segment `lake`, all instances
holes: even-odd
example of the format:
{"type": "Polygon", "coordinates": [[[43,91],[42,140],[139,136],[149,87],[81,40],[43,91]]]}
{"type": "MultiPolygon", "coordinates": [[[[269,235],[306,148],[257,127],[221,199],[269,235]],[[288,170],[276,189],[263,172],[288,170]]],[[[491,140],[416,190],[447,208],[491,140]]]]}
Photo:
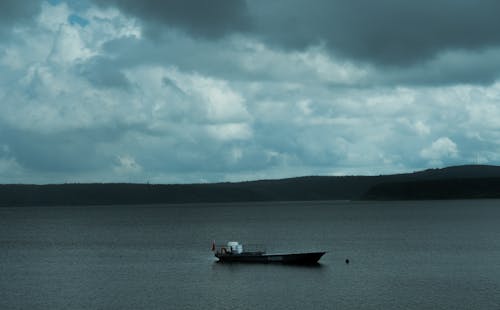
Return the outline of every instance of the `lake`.
{"type": "Polygon", "coordinates": [[[356,202],[342,201],[212,204],[56,207],[0,207],[0,309],[272,309],[500,309],[500,200],[464,200],[459,201],[378,202],[356,202]],[[247,244],[264,244],[267,252],[328,251],[317,266],[257,265],[216,263],[210,248],[213,239],[219,244],[234,240],[247,244]]]}

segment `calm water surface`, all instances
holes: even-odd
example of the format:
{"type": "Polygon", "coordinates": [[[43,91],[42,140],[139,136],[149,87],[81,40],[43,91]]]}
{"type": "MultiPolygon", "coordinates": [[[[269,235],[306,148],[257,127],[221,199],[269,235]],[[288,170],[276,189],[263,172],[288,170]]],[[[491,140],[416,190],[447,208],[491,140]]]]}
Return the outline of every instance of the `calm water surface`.
{"type": "Polygon", "coordinates": [[[322,202],[266,203],[82,207],[40,207],[0,208],[0,309],[258,309],[403,309],[500,309],[500,200],[481,200],[476,201],[374,202],[322,202]],[[230,240],[266,245],[268,252],[307,251],[328,250],[318,267],[268,265],[218,264],[210,251],[212,238],[221,243],[230,240]]]}

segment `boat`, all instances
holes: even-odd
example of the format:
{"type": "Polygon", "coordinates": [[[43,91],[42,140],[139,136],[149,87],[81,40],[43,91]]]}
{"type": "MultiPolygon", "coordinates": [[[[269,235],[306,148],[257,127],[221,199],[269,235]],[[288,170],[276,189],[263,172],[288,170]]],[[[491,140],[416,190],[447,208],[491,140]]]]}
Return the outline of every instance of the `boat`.
{"type": "Polygon", "coordinates": [[[295,264],[317,264],[319,260],[326,252],[315,252],[295,253],[273,254],[268,254],[264,251],[243,251],[243,245],[235,241],[227,242],[227,246],[223,246],[217,247],[213,241],[212,246],[212,250],[215,254],[214,255],[218,258],[219,262],[227,262],[231,263],[235,262],[248,263],[272,263],[295,264]]]}

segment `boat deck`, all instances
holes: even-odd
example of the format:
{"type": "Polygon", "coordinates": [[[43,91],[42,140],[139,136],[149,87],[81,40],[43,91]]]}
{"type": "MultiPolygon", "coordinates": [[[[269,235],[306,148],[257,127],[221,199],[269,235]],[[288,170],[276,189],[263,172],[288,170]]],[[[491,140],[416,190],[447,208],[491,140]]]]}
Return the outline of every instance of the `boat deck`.
{"type": "Polygon", "coordinates": [[[215,255],[219,260],[221,262],[234,262],[257,263],[274,263],[297,264],[316,264],[319,260],[326,252],[292,253],[294,254],[266,254],[263,252],[244,252],[239,254],[233,253],[216,253],[215,255]]]}

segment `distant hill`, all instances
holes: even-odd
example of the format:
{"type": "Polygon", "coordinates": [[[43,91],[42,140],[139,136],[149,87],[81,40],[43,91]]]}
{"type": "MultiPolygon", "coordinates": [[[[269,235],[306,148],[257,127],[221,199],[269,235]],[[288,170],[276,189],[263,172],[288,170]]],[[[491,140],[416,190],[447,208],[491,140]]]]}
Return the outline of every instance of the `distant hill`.
{"type": "Polygon", "coordinates": [[[441,169],[430,169],[409,174],[383,176],[381,182],[376,182],[358,199],[371,200],[410,200],[433,199],[469,199],[492,198],[500,198],[500,167],[487,165],[466,165],[443,168],[441,169]]]}
{"type": "Polygon", "coordinates": [[[375,185],[366,192],[361,198],[367,200],[412,200],[435,199],[471,199],[494,198],[500,198],[500,178],[452,178],[448,179],[442,179],[426,180],[403,182],[397,182],[383,183],[375,185]]]}
{"type": "Polygon", "coordinates": [[[59,205],[90,205],[135,204],[184,203],[211,202],[277,201],[324,200],[350,200],[365,199],[374,200],[437,199],[496,198],[500,198],[500,166],[468,165],[436,169],[431,169],[412,173],[378,176],[313,176],[273,180],[265,180],[231,183],[159,185],[122,183],[66,184],[42,185],[8,184],[0,186],[0,206],[59,205]]]}
{"type": "Polygon", "coordinates": [[[429,169],[409,174],[404,174],[401,176],[409,176],[410,178],[421,179],[437,179],[460,178],[481,178],[500,177],[500,166],[486,165],[463,165],[461,166],[454,166],[445,168],[437,169],[429,169]]]}

